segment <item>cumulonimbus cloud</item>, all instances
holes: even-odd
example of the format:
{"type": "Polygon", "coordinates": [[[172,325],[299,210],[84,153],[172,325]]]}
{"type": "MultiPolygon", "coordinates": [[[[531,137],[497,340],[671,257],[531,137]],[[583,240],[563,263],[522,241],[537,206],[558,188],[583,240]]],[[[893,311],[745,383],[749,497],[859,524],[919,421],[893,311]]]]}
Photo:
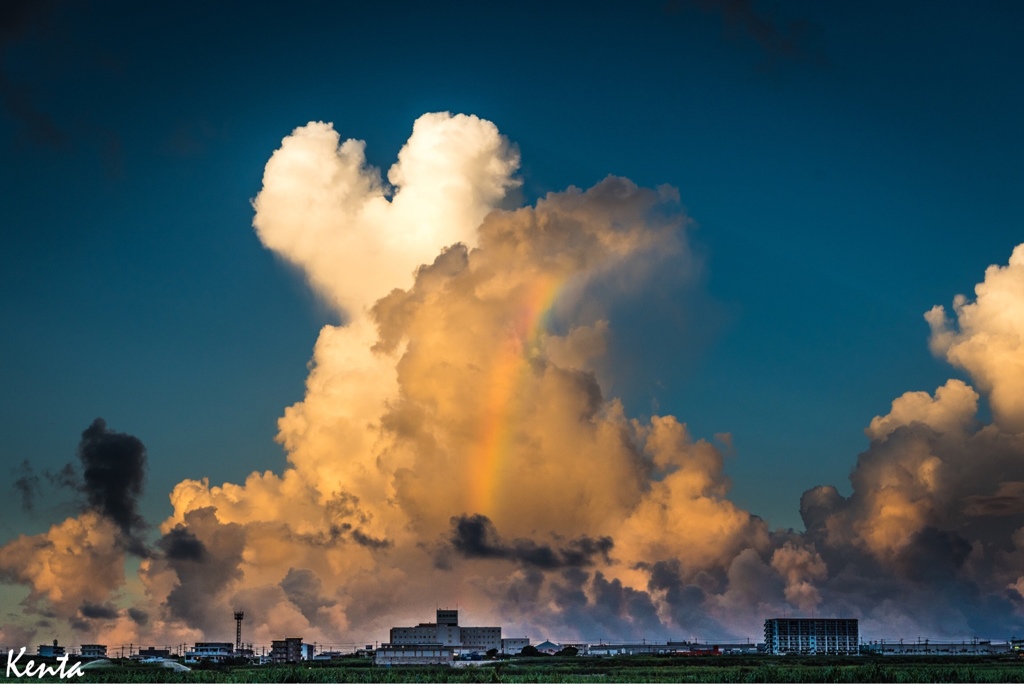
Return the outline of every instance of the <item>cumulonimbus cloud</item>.
{"type": "Polygon", "coordinates": [[[223,635],[232,610],[244,608],[252,642],[264,643],[287,633],[326,643],[383,636],[389,626],[422,620],[438,604],[458,604],[477,624],[502,624],[511,632],[575,639],[755,635],[766,615],[786,611],[838,612],[863,618],[867,629],[944,629],[952,635],[1021,625],[1024,510],[1013,501],[1024,485],[1024,445],[1016,428],[1016,387],[991,369],[1023,351],[1013,344],[1013,321],[994,314],[997,301],[1012,310],[1024,297],[1015,287],[1019,247],[1008,267],[990,269],[973,305],[957,299],[958,325],[932,310],[933,348],[969,372],[979,389],[953,379],[933,393],[908,392],[865,430],[870,443],[852,472],[850,497],[827,485],[806,492],[800,504],[807,531],[775,530],[731,501],[720,447],[697,437],[675,416],[631,417],[598,378],[609,374],[608,339],[616,331],[608,296],[644,299],[644,286],[665,269],[697,271],[677,193],[669,188],[646,189],[612,176],[589,189],[550,193],[529,207],[505,207],[516,184],[517,151],[489,121],[441,112],[419,118],[386,183],[365,162],[363,142],[342,139],[330,124],[310,123],[289,135],[268,162],[253,222],[261,242],[300,271],[346,321],[320,330],[302,401],[286,409],[277,426],[289,463],[281,472],[254,472],[241,484],[185,479],[170,494],[173,511],[139,570],[143,591],[129,611],[110,612],[123,571],[101,592],[44,573],[42,560],[59,569],[57,538],[88,522],[102,563],[124,564],[115,540],[134,527],[131,508],[69,520],[43,537],[20,539],[0,548],[2,578],[30,586],[35,605],[57,607],[70,620],[117,624],[118,634],[177,640],[223,635]],[[991,400],[996,421],[986,425],[978,416],[979,401],[991,400]]]}

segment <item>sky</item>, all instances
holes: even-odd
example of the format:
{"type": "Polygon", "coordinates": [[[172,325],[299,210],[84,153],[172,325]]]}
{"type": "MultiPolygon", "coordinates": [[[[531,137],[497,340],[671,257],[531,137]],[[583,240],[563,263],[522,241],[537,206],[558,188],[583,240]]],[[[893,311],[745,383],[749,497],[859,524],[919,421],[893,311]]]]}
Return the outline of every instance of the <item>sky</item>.
{"type": "Polygon", "coordinates": [[[232,608],[245,605],[255,642],[298,633],[327,644],[384,640],[389,626],[427,621],[436,605],[459,605],[465,620],[545,639],[758,637],[764,617],[805,614],[859,616],[865,637],[1005,638],[1024,634],[1024,251],[1024,128],[1024,10],[1015,3],[828,3],[739,0],[661,0],[627,3],[452,4],[9,2],[0,7],[0,313],[0,424],[7,495],[0,497],[0,643],[230,640],[232,608]]]}

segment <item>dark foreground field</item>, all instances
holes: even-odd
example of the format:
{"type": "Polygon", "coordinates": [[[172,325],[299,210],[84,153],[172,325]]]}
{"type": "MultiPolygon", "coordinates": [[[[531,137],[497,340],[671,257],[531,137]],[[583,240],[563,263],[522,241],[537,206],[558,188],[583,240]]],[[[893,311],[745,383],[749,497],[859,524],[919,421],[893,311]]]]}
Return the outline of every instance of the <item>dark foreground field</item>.
{"type": "MultiPolygon", "coordinates": [[[[905,658],[901,657],[811,658],[735,657],[721,656],[689,659],[648,657],[519,659],[462,668],[436,667],[376,667],[362,660],[344,664],[248,667],[197,669],[185,674],[150,666],[132,666],[90,671],[72,680],[79,682],[696,682],[1024,682],[1024,662],[1013,659],[972,658],[905,658]]],[[[60,681],[53,678],[43,679],[30,681],[60,681]]],[[[3,678],[0,670],[0,681],[20,681],[3,678]]]]}

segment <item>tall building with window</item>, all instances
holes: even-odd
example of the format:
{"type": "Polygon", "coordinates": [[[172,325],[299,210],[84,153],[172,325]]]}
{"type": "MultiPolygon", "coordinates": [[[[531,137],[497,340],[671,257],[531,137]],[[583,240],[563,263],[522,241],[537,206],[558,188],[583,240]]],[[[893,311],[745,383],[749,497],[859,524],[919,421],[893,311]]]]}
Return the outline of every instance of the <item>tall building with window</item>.
{"type": "Polygon", "coordinates": [[[817,618],[774,618],[765,621],[764,630],[766,650],[771,654],[778,655],[790,654],[813,655],[851,655],[859,653],[859,628],[857,619],[817,618]]]}
{"type": "Polygon", "coordinates": [[[276,664],[285,663],[297,663],[306,659],[307,652],[306,646],[301,637],[295,637],[278,640],[272,640],[271,658],[271,662],[276,664]]]}
{"type": "Polygon", "coordinates": [[[502,650],[501,627],[470,627],[458,625],[458,610],[438,609],[435,623],[421,623],[414,627],[393,627],[390,631],[390,644],[394,646],[406,646],[432,644],[455,647],[461,650],[485,652],[491,649],[502,650]]]}
{"type": "Polygon", "coordinates": [[[484,652],[493,649],[500,651],[502,646],[501,627],[461,627],[461,644],[463,649],[484,652]]]}

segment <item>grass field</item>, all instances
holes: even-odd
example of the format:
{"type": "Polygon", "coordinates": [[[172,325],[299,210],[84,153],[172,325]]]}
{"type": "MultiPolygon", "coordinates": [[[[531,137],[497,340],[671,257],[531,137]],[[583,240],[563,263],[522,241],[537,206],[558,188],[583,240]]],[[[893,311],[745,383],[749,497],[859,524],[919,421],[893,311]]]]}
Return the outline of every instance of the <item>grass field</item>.
{"type": "MultiPolygon", "coordinates": [[[[728,656],[688,659],[637,656],[608,658],[554,658],[516,659],[463,668],[435,667],[375,667],[369,661],[357,660],[341,664],[215,668],[203,668],[184,673],[176,673],[160,667],[136,665],[89,671],[72,681],[84,682],[1024,682],[1024,662],[1010,659],[959,657],[935,658],[894,657],[808,658],[737,657],[728,656]]],[[[55,678],[40,679],[33,677],[30,681],[62,681],[55,678]]],[[[0,677],[1,682],[23,680],[0,677]]]]}

